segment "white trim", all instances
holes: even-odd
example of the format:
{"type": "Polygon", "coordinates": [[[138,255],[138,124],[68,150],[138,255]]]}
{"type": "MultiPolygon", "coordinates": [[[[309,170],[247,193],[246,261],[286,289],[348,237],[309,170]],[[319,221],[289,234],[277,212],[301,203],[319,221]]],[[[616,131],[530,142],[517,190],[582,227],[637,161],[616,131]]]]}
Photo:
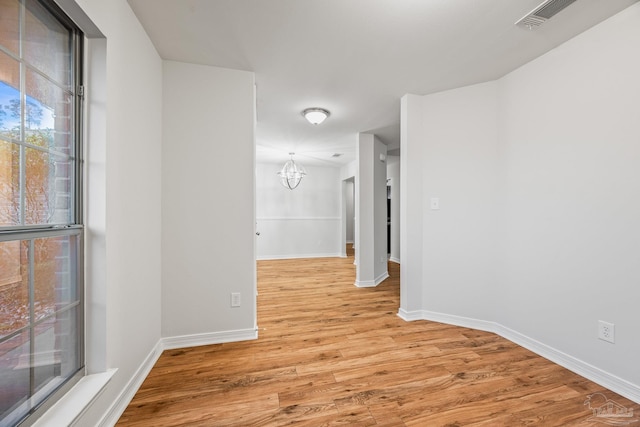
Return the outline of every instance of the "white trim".
{"type": "Polygon", "coordinates": [[[408,322],[413,321],[421,320],[425,320],[422,314],[422,310],[413,311],[409,311],[405,310],[401,307],[398,311],[397,315],[402,319],[408,322]]]}
{"type": "Polygon", "coordinates": [[[400,259],[393,257],[389,257],[389,261],[399,264],[401,263],[400,260],[400,259]]]}
{"type": "Polygon", "coordinates": [[[370,287],[376,287],[383,281],[390,277],[389,276],[388,271],[385,271],[384,273],[379,276],[374,280],[366,281],[362,281],[356,280],[354,284],[357,287],[363,288],[370,287]]]}
{"type": "Polygon", "coordinates": [[[488,321],[454,315],[430,311],[422,310],[423,319],[452,325],[475,329],[490,332],[496,333],[498,324],[488,321]]]}
{"type": "Polygon", "coordinates": [[[345,240],[347,241],[344,243],[348,244],[352,244],[353,246],[354,242],[353,240],[345,240]]]}
{"type": "Polygon", "coordinates": [[[340,217],[258,217],[255,221],[285,221],[292,220],[309,221],[309,220],[313,221],[317,220],[318,221],[337,221],[343,219],[340,217]]]}
{"type": "Polygon", "coordinates": [[[159,358],[163,350],[161,342],[159,340],[147,356],[115,400],[100,420],[97,426],[114,426],[122,414],[125,410],[159,358]]]}
{"type": "Polygon", "coordinates": [[[42,427],[54,425],[65,426],[73,425],[81,416],[86,410],[100,395],[118,369],[111,369],[106,372],[84,376],[57,402],[39,418],[34,422],[33,427],[42,427]]]}
{"type": "Polygon", "coordinates": [[[378,277],[375,281],[375,286],[377,286],[382,282],[385,280],[390,277],[388,273],[388,271],[386,271],[378,277]]]}
{"type": "Polygon", "coordinates": [[[205,333],[162,338],[161,340],[163,350],[172,349],[191,347],[241,341],[254,340],[258,338],[257,328],[228,331],[205,333]]]}
{"type": "Polygon", "coordinates": [[[539,355],[571,371],[639,404],[640,402],[640,385],[634,384],[572,356],[495,322],[423,310],[409,311],[400,308],[398,314],[404,321],[426,320],[449,324],[457,326],[476,329],[494,333],[539,355]]]}
{"type": "Polygon", "coordinates": [[[269,260],[292,259],[318,258],[332,258],[336,257],[338,258],[342,258],[346,257],[346,254],[344,255],[340,253],[329,253],[327,254],[301,254],[279,255],[262,255],[257,257],[257,260],[269,260]]]}
{"type": "Polygon", "coordinates": [[[501,325],[496,323],[497,328],[496,333],[505,338],[535,353],[540,355],[561,366],[610,390],[635,402],[640,404],[640,386],[632,383],[563,352],[501,325]]]}

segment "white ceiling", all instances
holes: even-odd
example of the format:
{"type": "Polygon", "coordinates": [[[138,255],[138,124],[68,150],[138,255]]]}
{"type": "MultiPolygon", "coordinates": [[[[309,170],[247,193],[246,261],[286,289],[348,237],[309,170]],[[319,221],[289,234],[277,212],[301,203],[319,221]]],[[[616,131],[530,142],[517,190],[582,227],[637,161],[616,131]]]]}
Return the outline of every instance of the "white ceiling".
{"type": "Polygon", "coordinates": [[[374,132],[392,150],[398,151],[400,136],[400,99],[405,93],[426,94],[499,78],[632,4],[637,0],[579,0],[537,29],[532,31],[513,25],[516,21],[540,4],[541,0],[128,0],[163,59],[255,71],[257,87],[257,161],[284,162],[291,151],[296,152],[296,159],[305,164],[341,165],[355,159],[355,142],[359,132],[374,132]],[[331,111],[331,115],[323,124],[316,126],[306,123],[300,112],[307,107],[322,107],[331,111]],[[338,159],[330,157],[335,153],[343,153],[338,159]]]}

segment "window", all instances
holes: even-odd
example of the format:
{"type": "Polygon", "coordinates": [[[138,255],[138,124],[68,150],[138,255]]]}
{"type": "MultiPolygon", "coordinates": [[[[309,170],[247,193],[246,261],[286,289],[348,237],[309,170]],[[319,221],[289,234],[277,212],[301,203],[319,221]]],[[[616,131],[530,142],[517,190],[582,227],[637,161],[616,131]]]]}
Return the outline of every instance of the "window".
{"type": "Polygon", "coordinates": [[[0,425],[14,426],[45,410],[84,374],[83,239],[81,185],[80,103],[82,34],[51,0],[0,0],[0,425]]]}

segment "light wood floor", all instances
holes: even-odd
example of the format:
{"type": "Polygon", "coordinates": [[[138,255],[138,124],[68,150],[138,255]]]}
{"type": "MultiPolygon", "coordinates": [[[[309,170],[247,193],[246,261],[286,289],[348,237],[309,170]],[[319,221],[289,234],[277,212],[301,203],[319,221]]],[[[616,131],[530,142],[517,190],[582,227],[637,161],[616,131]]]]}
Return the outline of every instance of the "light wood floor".
{"type": "Polygon", "coordinates": [[[355,288],[353,259],[324,259],[261,261],[258,266],[260,336],[259,340],[165,351],[119,421],[118,426],[337,426],[341,425],[374,426],[602,426],[607,424],[587,421],[593,413],[584,403],[589,395],[599,392],[640,414],[639,406],[494,334],[425,321],[405,322],[397,316],[399,304],[399,265],[389,263],[391,277],[376,288],[355,288]]]}

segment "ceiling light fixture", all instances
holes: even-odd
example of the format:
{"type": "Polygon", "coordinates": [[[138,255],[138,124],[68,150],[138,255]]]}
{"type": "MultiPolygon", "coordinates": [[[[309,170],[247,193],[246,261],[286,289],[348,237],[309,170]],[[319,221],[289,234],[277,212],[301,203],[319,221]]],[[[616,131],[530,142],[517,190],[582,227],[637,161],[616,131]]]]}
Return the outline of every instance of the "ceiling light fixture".
{"type": "Polygon", "coordinates": [[[328,110],[320,108],[308,108],[302,111],[302,115],[312,124],[317,125],[322,123],[330,114],[328,110]]]}
{"type": "Polygon", "coordinates": [[[306,174],[306,171],[303,166],[294,162],[293,157],[294,153],[289,153],[291,159],[285,163],[282,169],[278,174],[280,176],[282,185],[286,188],[292,190],[296,188],[300,183],[302,179],[306,174]]]}

